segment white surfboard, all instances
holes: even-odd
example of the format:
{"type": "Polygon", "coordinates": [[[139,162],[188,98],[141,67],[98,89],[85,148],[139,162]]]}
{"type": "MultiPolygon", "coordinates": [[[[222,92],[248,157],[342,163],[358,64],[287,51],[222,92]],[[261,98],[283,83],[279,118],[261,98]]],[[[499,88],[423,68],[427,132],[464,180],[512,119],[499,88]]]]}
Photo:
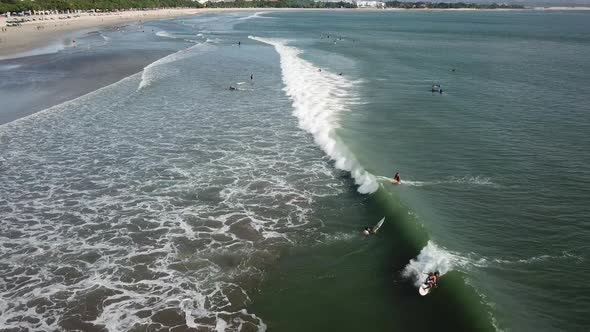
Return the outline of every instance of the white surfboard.
{"type": "Polygon", "coordinates": [[[427,287],[425,284],[422,284],[419,288],[419,293],[421,296],[425,296],[429,294],[429,293],[432,288],[431,287],[427,287]]]}
{"type": "Polygon", "coordinates": [[[385,217],[383,217],[373,228],[373,233],[377,233],[377,232],[381,227],[383,224],[385,220],[385,217]]]}

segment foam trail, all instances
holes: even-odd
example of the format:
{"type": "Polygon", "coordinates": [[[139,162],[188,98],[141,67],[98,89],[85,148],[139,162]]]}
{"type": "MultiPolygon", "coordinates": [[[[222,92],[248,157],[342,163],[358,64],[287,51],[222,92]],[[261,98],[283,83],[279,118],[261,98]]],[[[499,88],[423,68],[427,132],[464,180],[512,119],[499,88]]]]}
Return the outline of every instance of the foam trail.
{"type": "Polygon", "coordinates": [[[528,258],[518,259],[514,260],[498,258],[492,259],[482,259],[485,260],[489,260],[497,264],[503,265],[512,264],[529,264],[542,263],[547,261],[558,260],[565,260],[563,259],[573,260],[579,263],[584,262],[584,257],[579,255],[574,254],[567,251],[563,251],[560,255],[552,255],[546,254],[535,256],[528,258]]]}
{"type": "Polygon", "coordinates": [[[0,65],[0,71],[5,71],[19,68],[22,65],[14,64],[10,64],[8,65],[0,65]]]}
{"type": "MultiPolygon", "coordinates": [[[[490,178],[478,176],[465,176],[463,177],[449,177],[443,180],[437,181],[416,181],[412,180],[402,179],[401,183],[402,185],[419,187],[424,186],[440,185],[449,184],[461,184],[474,185],[493,186],[497,186],[490,178]]],[[[384,176],[375,176],[379,181],[383,181],[392,182],[392,178],[384,176]]]]}
{"type": "MultiPolygon", "coordinates": [[[[402,185],[411,186],[418,186],[416,187],[423,186],[433,184],[435,184],[435,182],[416,181],[408,180],[404,180],[406,179],[402,180],[400,184],[402,185]]],[[[393,183],[393,179],[389,177],[383,176],[374,176],[380,181],[390,182],[393,183]]]]}
{"type": "Polygon", "coordinates": [[[435,184],[435,182],[416,181],[408,180],[402,180],[401,183],[402,185],[419,187],[428,185],[435,184]]]}
{"type": "Polygon", "coordinates": [[[163,74],[162,69],[158,68],[162,65],[174,62],[179,60],[184,59],[192,55],[190,51],[201,44],[196,44],[188,48],[178,51],[160,59],[150,64],[144,68],[142,74],[141,81],[138,87],[138,91],[150,85],[159,77],[163,74]]]}
{"type": "Polygon", "coordinates": [[[465,184],[478,185],[494,185],[490,178],[486,177],[476,176],[466,176],[462,177],[452,177],[446,182],[451,183],[465,184]]]}
{"type": "Polygon", "coordinates": [[[19,58],[39,55],[52,54],[57,53],[66,48],[65,47],[64,43],[56,42],[49,45],[42,47],[37,48],[19,53],[5,56],[0,56],[0,60],[14,59],[19,58]]]}
{"type": "Polygon", "coordinates": [[[505,265],[520,264],[533,264],[553,260],[572,260],[581,265],[584,261],[584,257],[565,251],[558,255],[550,255],[546,254],[522,259],[513,259],[491,258],[481,256],[474,253],[465,254],[449,251],[440,247],[430,240],[415,259],[411,259],[402,272],[403,277],[413,278],[416,286],[419,286],[424,280],[428,272],[440,271],[441,276],[452,270],[459,269],[464,271],[475,267],[482,268],[505,265]]]}
{"type": "Polygon", "coordinates": [[[175,39],[176,38],[166,31],[164,30],[162,30],[157,32],[154,34],[160,37],[163,37],[175,39]]]}
{"type": "Polygon", "coordinates": [[[243,17],[238,19],[241,20],[245,20],[259,18],[271,18],[269,17],[262,16],[260,15],[265,14],[268,12],[256,12],[256,13],[249,16],[243,17]]]}
{"type": "Polygon", "coordinates": [[[428,241],[427,245],[423,248],[417,258],[412,260],[407,264],[402,273],[403,276],[409,278],[413,278],[415,286],[419,287],[424,281],[427,273],[437,271],[439,271],[441,276],[454,269],[455,267],[468,265],[470,260],[459,255],[448,251],[439,247],[432,241],[428,241]]]}
{"type": "Polygon", "coordinates": [[[377,179],[363,168],[346,145],[341,142],[334,131],[338,126],[338,114],[349,109],[347,108],[354,83],[347,80],[343,77],[326,71],[322,71],[309,62],[301,59],[298,55],[302,52],[294,47],[288,46],[286,41],[249,36],[248,38],[274,46],[280,57],[281,67],[285,86],[284,90],[293,102],[294,114],[299,120],[299,126],[313,135],[315,141],[330,158],[335,161],[335,167],[350,172],[358,186],[359,193],[371,193],[376,191],[379,187],[377,179]]]}

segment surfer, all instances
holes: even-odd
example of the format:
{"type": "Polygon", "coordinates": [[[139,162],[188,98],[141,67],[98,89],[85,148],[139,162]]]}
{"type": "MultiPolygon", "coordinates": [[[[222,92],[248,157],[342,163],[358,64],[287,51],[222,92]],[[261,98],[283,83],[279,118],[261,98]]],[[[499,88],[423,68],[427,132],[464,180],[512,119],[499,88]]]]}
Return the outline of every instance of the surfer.
{"type": "Polygon", "coordinates": [[[393,180],[399,184],[401,183],[401,178],[399,172],[396,172],[394,176],[393,175],[393,180]]]}
{"type": "Polygon", "coordinates": [[[229,86],[229,90],[236,90],[238,89],[232,86],[229,86]]]}
{"type": "Polygon", "coordinates": [[[373,227],[372,227],[366,226],[368,227],[365,227],[362,233],[364,234],[362,235],[368,236],[375,233],[373,229],[373,227]]]}
{"type": "Polygon", "coordinates": [[[437,287],[437,283],[439,275],[439,273],[440,272],[436,271],[433,273],[429,273],[427,278],[425,282],[425,285],[429,286],[427,287],[430,288],[437,287]]]}
{"type": "Polygon", "coordinates": [[[252,82],[253,78],[253,74],[250,75],[250,79],[252,82]]]}

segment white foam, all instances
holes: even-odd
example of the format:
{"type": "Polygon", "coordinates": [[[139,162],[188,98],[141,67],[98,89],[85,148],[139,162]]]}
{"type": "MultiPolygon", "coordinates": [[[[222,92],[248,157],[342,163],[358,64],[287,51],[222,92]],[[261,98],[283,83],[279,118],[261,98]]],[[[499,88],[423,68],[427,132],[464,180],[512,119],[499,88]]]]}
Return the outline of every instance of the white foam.
{"type": "Polygon", "coordinates": [[[273,17],[261,16],[269,12],[255,12],[257,13],[248,16],[239,18],[239,20],[243,20],[254,19],[258,18],[269,19],[273,17]]]}
{"type": "Polygon", "coordinates": [[[160,37],[170,38],[174,39],[175,37],[173,36],[168,32],[164,30],[162,30],[155,33],[155,34],[160,37]]]}
{"type": "Polygon", "coordinates": [[[326,234],[322,233],[321,236],[316,239],[316,242],[323,245],[332,243],[337,242],[343,242],[350,241],[361,236],[359,232],[343,233],[345,232],[338,232],[336,233],[330,234],[326,234]]]}
{"type": "Polygon", "coordinates": [[[249,38],[274,46],[280,57],[283,79],[285,86],[284,90],[293,102],[294,114],[299,120],[299,126],[313,135],[315,141],[330,158],[335,161],[335,166],[342,170],[349,171],[354,179],[360,193],[371,193],[376,191],[379,186],[377,179],[363,168],[353,154],[334,132],[338,127],[338,116],[341,112],[349,111],[347,102],[354,97],[353,87],[354,83],[341,76],[319,68],[299,57],[301,51],[296,48],[287,45],[287,41],[248,36],[249,38]]]}
{"type": "Polygon", "coordinates": [[[494,184],[489,177],[475,176],[466,176],[462,177],[452,177],[450,178],[445,182],[450,183],[468,184],[477,185],[482,185],[493,186],[494,184]]]}
{"type": "MultiPolygon", "coordinates": [[[[403,179],[400,184],[403,185],[410,186],[414,186],[418,187],[427,185],[432,184],[434,184],[434,182],[416,181],[409,180],[405,179],[403,179]]],[[[390,182],[393,183],[394,181],[392,178],[384,176],[376,176],[376,178],[380,181],[390,182]]]]}
{"type": "Polygon", "coordinates": [[[58,53],[60,51],[64,49],[66,45],[62,42],[54,42],[46,46],[41,47],[15,54],[11,55],[4,56],[0,56],[0,60],[12,59],[31,56],[50,54],[58,53]]]}
{"type": "MultiPolygon", "coordinates": [[[[149,93],[137,92],[139,74],[71,101],[0,127],[0,161],[3,174],[0,197],[3,221],[0,225],[0,275],[15,274],[9,278],[30,278],[24,288],[9,280],[0,287],[0,329],[59,330],[60,317],[70,313],[97,288],[108,290],[97,316],[83,321],[104,326],[107,331],[127,331],[137,324],[144,326],[150,323],[150,315],[169,309],[184,313],[188,327],[212,330],[225,321],[227,332],[249,329],[267,330],[262,320],[244,310],[250,301],[245,291],[240,289],[241,281],[259,278],[260,270],[279,255],[266,245],[297,243],[293,229],[309,224],[315,197],[337,196],[345,190],[343,183],[305,132],[291,125],[290,118],[279,109],[268,107],[269,116],[257,120],[254,126],[230,126],[238,110],[245,119],[257,118],[260,108],[236,109],[230,113],[205,98],[197,106],[182,99],[195,87],[178,86],[164,106],[155,83],[149,93]],[[26,306],[32,301],[54,300],[41,311],[26,306]],[[77,277],[66,278],[55,272],[62,268],[71,269],[77,277]],[[6,236],[13,231],[23,233],[17,237],[6,236]],[[19,317],[36,318],[37,323],[19,317]],[[224,128],[224,135],[219,135],[219,128],[224,128]]],[[[150,70],[171,70],[162,66],[155,65],[150,70]]],[[[170,67],[186,67],[187,63],[179,62],[170,67]]]]}
{"type": "Polygon", "coordinates": [[[160,67],[163,65],[184,59],[194,55],[191,51],[195,48],[202,44],[197,44],[194,45],[185,49],[180,50],[167,56],[160,59],[150,64],[143,69],[142,74],[141,81],[138,87],[138,91],[149,86],[160,77],[164,75],[165,69],[160,67]]]}
{"type": "Polygon", "coordinates": [[[500,264],[532,264],[555,260],[563,260],[565,259],[574,260],[579,263],[583,263],[585,257],[574,254],[567,251],[563,251],[560,255],[554,255],[544,254],[522,259],[504,259],[500,258],[488,259],[495,263],[500,264]]]}
{"type": "Polygon", "coordinates": [[[225,332],[227,326],[227,322],[224,320],[220,318],[217,318],[216,326],[215,327],[215,331],[218,332],[225,332]]]}
{"type": "Polygon", "coordinates": [[[419,287],[424,281],[428,273],[438,271],[441,276],[447,273],[457,267],[462,267],[473,263],[470,259],[463,257],[459,254],[448,251],[438,246],[432,241],[428,241],[427,245],[423,248],[418,256],[407,264],[402,273],[403,277],[412,278],[416,287],[419,287]]]}
{"type": "MultiPolygon", "coordinates": [[[[474,185],[493,186],[497,186],[491,179],[487,177],[475,176],[464,176],[462,177],[448,177],[442,180],[434,181],[426,181],[410,180],[403,178],[401,181],[401,185],[417,187],[438,185],[451,184],[463,184],[474,185]]],[[[375,176],[379,181],[383,181],[392,182],[392,178],[384,176],[375,176]]]]}
{"type": "Polygon", "coordinates": [[[98,89],[76,98],[51,107],[24,117],[22,117],[8,123],[0,124],[0,134],[2,134],[2,130],[11,127],[15,127],[21,124],[34,122],[34,121],[62,112],[73,111],[74,105],[85,103],[91,98],[104,92],[110,90],[115,90],[120,86],[133,80],[137,77],[139,73],[135,73],[116,82],[98,89]]]}
{"type": "Polygon", "coordinates": [[[0,65],[0,71],[5,71],[19,68],[22,65],[14,64],[9,64],[7,65],[0,65]]]}

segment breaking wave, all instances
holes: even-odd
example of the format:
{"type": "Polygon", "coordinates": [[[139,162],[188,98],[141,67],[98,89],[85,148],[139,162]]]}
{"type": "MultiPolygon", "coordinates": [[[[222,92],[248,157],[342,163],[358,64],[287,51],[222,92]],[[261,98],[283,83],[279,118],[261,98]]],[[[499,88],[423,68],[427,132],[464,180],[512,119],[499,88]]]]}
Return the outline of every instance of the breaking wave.
{"type": "Polygon", "coordinates": [[[409,262],[402,272],[403,276],[412,279],[417,287],[423,282],[427,273],[437,271],[441,274],[441,276],[453,270],[460,270],[464,272],[472,268],[500,268],[504,265],[511,265],[534,264],[548,261],[563,260],[572,260],[580,264],[584,262],[584,257],[568,251],[564,251],[559,254],[544,254],[526,258],[515,259],[501,258],[492,258],[486,257],[473,253],[464,254],[448,250],[436,244],[432,241],[428,241],[427,245],[423,248],[417,257],[409,262]]]}
{"type": "Polygon", "coordinates": [[[437,245],[432,241],[428,241],[427,245],[422,249],[419,255],[408,263],[402,272],[402,275],[413,280],[415,286],[418,287],[423,283],[427,274],[431,272],[438,271],[441,276],[447,273],[457,267],[462,267],[479,263],[461,256],[460,254],[445,250],[437,245]]]}
{"type": "Polygon", "coordinates": [[[178,61],[196,55],[190,51],[193,51],[197,46],[203,45],[198,43],[183,50],[178,51],[160,59],[150,64],[143,69],[140,83],[137,90],[143,89],[151,85],[155,81],[168,73],[169,69],[162,67],[163,65],[178,61]]]}
{"type": "Polygon", "coordinates": [[[353,154],[334,132],[338,127],[338,115],[342,112],[349,111],[349,103],[355,100],[355,94],[354,90],[355,82],[352,82],[341,76],[319,68],[299,57],[301,51],[294,47],[287,46],[287,41],[249,36],[248,38],[274,46],[280,57],[281,67],[285,86],[284,90],[293,102],[294,114],[299,120],[300,127],[313,135],[315,141],[330,158],[335,161],[335,166],[339,169],[348,171],[354,179],[360,193],[373,193],[380,187],[376,177],[364,169],[353,154]]]}

